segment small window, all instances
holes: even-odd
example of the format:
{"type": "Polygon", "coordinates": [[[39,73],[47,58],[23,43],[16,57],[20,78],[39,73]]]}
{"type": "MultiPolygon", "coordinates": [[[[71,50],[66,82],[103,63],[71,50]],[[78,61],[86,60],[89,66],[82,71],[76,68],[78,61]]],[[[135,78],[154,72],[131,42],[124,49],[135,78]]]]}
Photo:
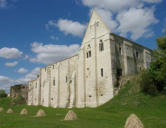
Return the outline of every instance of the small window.
{"type": "Polygon", "coordinates": [[[54,70],[54,66],[53,64],[53,68],[54,70]]]}
{"type": "Polygon", "coordinates": [[[122,48],[120,46],[119,51],[119,53],[122,54],[122,48]]]}
{"type": "Polygon", "coordinates": [[[66,84],[68,80],[68,79],[66,75],[66,84]]]}
{"type": "Polygon", "coordinates": [[[103,68],[101,68],[101,77],[103,77],[104,73],[103,72],[103,68]]]}
{"type": "Polygon", "coordinates": [[[53,86],[55,86],[55,78],[53,81],[53,86]]]}
{"type": "Polygon", "coordinates": [[[93,97],[91,96],[93,95],[89,95],[89,98],[93,97]]]}
{"type": "Polygon", "coordinates": [[[91,51],[88,51],[87,54],[87,58],[91,57],[91,51]]]}
{"type": "Polygon", "coordinates": [[[46,71],[46,66],[45,68],[45,73],[46,71]]]}
{"type": "Polygon", "coordinates": [[[104,45],[102,40],[100,40],[99,47],[99,51],[104,51],[104,45]]]}
{"type": "Polygon", "coordinates": [[[89,57],[91,57],[91,51],[89,51],[89,57]]]}
{"type": "Polygon", "coordinates": [[[139,54],[140,53],[136,52],[136,56],[138,59],[139,54]]]}

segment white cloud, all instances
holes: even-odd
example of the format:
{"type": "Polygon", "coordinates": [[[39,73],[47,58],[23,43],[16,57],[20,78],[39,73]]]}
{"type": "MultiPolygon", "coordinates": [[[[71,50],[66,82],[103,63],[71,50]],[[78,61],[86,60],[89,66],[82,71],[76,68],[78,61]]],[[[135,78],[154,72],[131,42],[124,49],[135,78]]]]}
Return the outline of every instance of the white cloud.
{"type": "Polygon", "coordinates": [[[5,48],[1,48],[0,51],[0,57],[8,59],[17,58],[19,58],[22,54],[22,52],[15,48],[11,48],[3,47],[5,48]]]}
{"type": "Polygon", "coordinates": [[[123,10],[129,8],[134,7],[138,7],[136,8],[143,6],[144,3],[158,3],[163,1],[161,0],[82,0],[82,3],[86,6],[88,6],[94,8],[94,7],[97,8],[102,8],[114,11],[115,12],[123,10]]]}
{"type": "Polygon", "coordinates": [[[35,58],[31,58],[30,61],[32,62],[36,62],[46,64],[50,64],[54,63],[63,59],[74,55],[77,54],[78,51],[80,47],[78,44],[72,44],[68,46],[66,45],[61,45],[49,44],[45,45],[41,43],[35,42],[33,43],[32,44],[32,50],[35,54],[36,52],[36,56],[35,58]]]}
{"type": "Polygon", "coordinates": [[[3,84],[7,84],[12,81],[7,77],[5,76],[0,76],[0,86],[5,85],[3,84]]]}
{"type": "Polygon", "coordinates": [[[90,7],[90,9],[95,8],[99,14],[103,19],[105,22],[109,27],[111,31],[111,32],[115,32],[123,36],[129,35],[128,36],[131,38],[135,40],[140,38],[141,37],[147,37],[145,38],[152,36],[154,33],[151,28],[152,25],[157,23],[158,21],[154,15],[155,9],[154,9],[156,4],[162,2],[162,0],[81,0],[84,5],[90,7]],[[145,8],[145,5],[149,5],[147,6],[145,8]]]}
{"type": "Polygon", "coordinates": [[[36,79],[38,74],[40,73],[40,69],[41,68],[38,67],[34,68],[31,72],[26,75],[25,76],[25,77],[20,78],[16,80],[12,80],[11,78],[5,76],[1,76],[0,74],[0,89],[6,90],[8,93],[10,91],[10,87],[17,84],[26,84],[30,81],[36,79]]]}
{"type": "Polygon", "coordinates": [[[117,20],[119,21],[120,25],[118,28],[118,31],[123,35],[127,35],[125,34],[129,33],[131,34],[131,38],[135,40],[143,36],[147,36],[145,35],[149,33],[150,32],[151,34],[151,31],[149,27],[151,26],[149,25],[155,24],[159,21],[155,18],[154,13],[154,8],[139,8],[141,9],[133,8],[129,8],[131,9],[122,12],[117,15],[117,20]]]}
{"type": "Polygon", "coordinates": [[[151,3],[159,3],[163,1],[161,0],[143,0],[144,2],[151,3]]]}
{"type": "Polygon", "coordinates": [[[129,7],[134,6],[138,5],[136,6],[138,6],[139,0],[82,0],[82,3],[87,6],[94,8],[94,7],[99,8],[104,8],[109,10],[116,11],[122,10],[129,7]]]}
{"type": "Polygon", "coordinates": [[[59,19],[56,25],[59,29],[61,31],[65,33],[66,34],[70,34],[74,36],[79,36],[80,38],[83,34],[86,28],[86,25],[82,24],[78,23],[80,22],[64,19],[59,19]]]}
{"type": "Polygon", "coordinates": [[[16,61],[12,62],[9,62],[5,63],[5,66],[9,67],[13,67],[17,65],[19,63],[16,61]]]}
{"type": "Polygon", "coordinates": [[[110,29],[112,31],[116,31],[116,28],[118,24],[117,23],[114,19],[113,21],[113,16],[111,12],[111,11],[105,9],[95,8],[95,9],[102,18],[107,25],[110,29]]]}
{"type": "Polygon", "coordinates": [[[24,68],[20,68],[20,70],[19,68],[17,72],[23,74],[27,72],[28,72],[28,70],[24,68]]]}
{"type": "Polygon", "coordinates": [[[7,5],[7,0],[0,0],[0,8],[5,8],[7,5]]]}
{"type": "Polygon", "coordinates": [[[1,76],[0,74],[0,89],[6,90],[8,93],[10,89],[10,87],[13,83],[14,81],[9,78],[5,76],[1,76]]]}
{"type": "Polygon", "coordinates": [[[24,76],[26,77],[19,78],[17,81],[16,79],[16,83],[28,84],[26,83],[37,78],[37,74],[38,76],[40,72],[40,68],[39,67],[35,67],[37,68],[34,68],[31,72],[26,75],[24,76]]]}

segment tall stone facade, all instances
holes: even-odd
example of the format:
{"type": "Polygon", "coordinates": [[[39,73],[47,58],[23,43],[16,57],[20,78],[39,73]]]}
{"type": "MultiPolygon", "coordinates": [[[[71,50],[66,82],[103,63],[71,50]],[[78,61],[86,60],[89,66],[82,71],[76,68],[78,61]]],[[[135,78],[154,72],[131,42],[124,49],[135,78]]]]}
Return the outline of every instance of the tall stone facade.
{"type": "Polygon", "coordinates": [[[132,75],[137,73],[144,69],[148,68],[151,61],[152,51],[149,49],[112,33],[103,21],[96,11],[93,11],[91,17],[91,18],[84,36],[80,50],[77,55],[72,57],[48,66],[40,69],[40,73],[36,80],[29,82],[28,99],[28,105],[36,105],[51,106],[56,108],[77,107],[96,107],[105,103],[114,97],[114,89],[118,79],[121,76],[128,75],[132,75]]]}

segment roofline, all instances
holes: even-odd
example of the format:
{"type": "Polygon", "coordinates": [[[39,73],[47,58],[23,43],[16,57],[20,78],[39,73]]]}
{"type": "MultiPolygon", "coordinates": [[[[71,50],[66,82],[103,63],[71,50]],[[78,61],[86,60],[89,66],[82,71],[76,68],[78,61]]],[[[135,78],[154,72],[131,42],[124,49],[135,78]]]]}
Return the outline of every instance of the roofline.
{"type": "Polygon", "coordinates": [[[110,35],[112,35],[117,36],[121,38],[134,44],[140,47],[142,47],[152,52],[153,50],[149,48],[147,48],[147,47],[137,43],[126,38],[118,35],[114,33],[110,33],[110,35]]]}
{"type": "Polygon", "coordinates": [[[55,63],[51,64],[48,65],[41,68],[42,69],[43,68],[47,68],[45,67],[51,66],[55,64],[59,63],[68,59],[70,59],[79,55],[77,54],[75,55],[74,55],[70,57],[63,59],[55,63]]]}

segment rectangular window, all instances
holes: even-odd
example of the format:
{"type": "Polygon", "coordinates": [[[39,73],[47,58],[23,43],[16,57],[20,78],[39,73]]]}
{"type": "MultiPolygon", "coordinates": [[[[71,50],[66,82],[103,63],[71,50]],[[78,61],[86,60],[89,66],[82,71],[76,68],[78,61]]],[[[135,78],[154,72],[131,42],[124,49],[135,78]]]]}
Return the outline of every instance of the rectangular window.
{"type": "Polygon", "coordinates": [[[122,55],[122,50],[120,46],[119,51],[120,55],[122,55]]]}
{"type": "Polygon", "coordinates": [[[91,51],[89,51],[89,57],[91,57],[91,51]]]}
{"type": "Polygon", "coordinates": [[[102,40],[100,40],[99,49],[99,51],[104,51],[104,45],[102,40]]]}
{"type": "Polygon", "coordinates": [[[89,51],[85,54],[87,54],[87,58],[91,57],[91,51],[89,51]]]}
{"type": "Polygon", "coordinates": [[[138,59],[139,54],[140,53],[136,52],[136,56],[138,59]]]}
{"type": "Polygon", "coordinates": [[[101,68],[101,77],[105,76],[104,75],[103,68],[101,68]]]}
{"type": "Polygon", "coordinates": [[[68,79],[66,75],[66,84],[68,80],[68,79]]]}
{"type": "Polygon", "coordinates": [[[55,86],[55,78],[53,81],[53,86],[55,86]]]}

